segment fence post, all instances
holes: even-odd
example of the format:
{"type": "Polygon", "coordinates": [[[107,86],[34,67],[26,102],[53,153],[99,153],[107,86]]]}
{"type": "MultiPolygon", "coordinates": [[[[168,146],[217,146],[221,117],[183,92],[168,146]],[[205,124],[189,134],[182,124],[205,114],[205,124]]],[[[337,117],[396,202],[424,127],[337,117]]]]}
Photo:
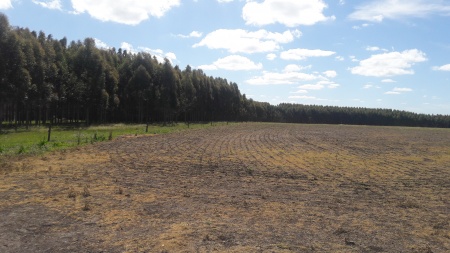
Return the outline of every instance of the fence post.
{"type": "Polygon", "coordinates": [[[51,138],[51,132],[52,124],[50,124],[49,127],[48,131],[48,135],[47,142],[50,142],[51,138]]]}

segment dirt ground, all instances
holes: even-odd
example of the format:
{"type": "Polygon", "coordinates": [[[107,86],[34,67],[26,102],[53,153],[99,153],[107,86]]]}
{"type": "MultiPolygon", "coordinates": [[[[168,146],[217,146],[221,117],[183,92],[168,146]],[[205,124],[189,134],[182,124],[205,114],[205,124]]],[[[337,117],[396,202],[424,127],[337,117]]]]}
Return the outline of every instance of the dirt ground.
{"type": "Polygon", "coordinates": [[[349,126],[244,123],[163,135],[118,138],[112,141],[34,157],[20,158],[2,163],[0,170],[0,252],[155,252],[159,253],[186,252],[425,252],[450,252],[450,129],[437,129],[349,126]]]}

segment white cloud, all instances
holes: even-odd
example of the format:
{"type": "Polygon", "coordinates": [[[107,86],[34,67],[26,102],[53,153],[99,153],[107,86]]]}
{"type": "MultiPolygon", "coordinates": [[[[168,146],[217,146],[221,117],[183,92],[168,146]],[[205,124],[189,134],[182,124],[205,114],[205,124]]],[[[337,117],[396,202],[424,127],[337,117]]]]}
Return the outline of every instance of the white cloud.
{"type": "Polygon", "coordinates": [[[71,0],[74,9],[74,13],[78,14],[86,12],[94,18],[103,21],[110,21],[130,25],[136,25],[152,16],[158,18],[162,17],[169,10],[180,5],[180,0],[151,1],[131,0],[122,0],[108,1],[104,0],[100,1],[82,0],[71,0]]]}
{"type": "MultiPolygon", "coordinates": [[[[317,90],[322,89],[326,87],[331,89],[339,87],[340,85],[334,82],[330,81],[325,77],[316,72],[311,74],[304,73],[300,71],[311,69],[312,65],[303,66],[301,65],[289,64],[280,72],[272,72],[264,71],[261,76],[256,76],[244,82],[248,84],[253,85],[265,85],[298,84],[303,82],[307,82],[311,81],[318,80],[317,83],[311,84],[307,84],[297,87],[302,90],[317,90]]],[[[333,74],[330,72],[331,76],[333,74]]]]}
{"type": "Polygon", "coordinates": [[[136,53],[140,52],[144,52],[148,53],[153,56],[159,61],[157,62],[163,63],[164,59],[168,59],[171,63],[172,65],[177,58],[175,54],[176,53],[170,52],[165,53],[163,50],[159,49],[153,49],[146,47],[139,47],[136,49],[130,44],[126,42],[122,42],[121,45],[121,49],[126,50],[127,50],[127,52],[135,54],[136,53]]]}
{"type": "MultiPolygon", "coordinates": [[[[301,96],[297,95],[293,95],[295,96],[291,96],[287,97],[290,99],[301,100],[307,100],[324,101],[329,101],[338,102],[338,100],[332,100],[320,98],[313,96],[299,95],[301,96]]],[[[296,101],[293,101],[293,103],[296,103],[296,101]]]]}
{"type": "Polygon", "coordinates": [[[358,30],[362,28],[364,28],[370,26],[370,24],[366,23],[365,23],[360,26],[356,26],[356,25],[352,27],[353,29],[358,30]]]}
{"type": "Polygon", "coordinates": [[[385,51],[385,52],[389,50],[384,49],[374,46],[367,46],[366,49],[368,51],[385,51]]]}
{"type": "Polygon", "coordinates": [[[345,58],[341,56],[337,56],[335,57],[336,61],[344,61],[345,59],[345,58]]]}
{"type": "Polygon", "coordinates": [[[232,55],[219,59],[212,64],[210,65],[204,65],[198,66],[199,69],[208,70],[213,70],[222,69],[235,71],[242,70],[255,70],[262,69],[263,65],[260,63],[257,64],[245,57],[237,55],[232,55]]]}
{"type": "Polygon", "coordinates": [[[254,32],[250,32],[245,30],[239,29],[230,30],[226,29],[220,29],[210,33],[203,38],[200,42],[193,45],[194,48],[198,47],[205,46],[211,49],[225,49],[232,53],[248,53],[271,52],[278,50],[281,44],[292,42],[294,38],[300,36],[297,31],[286,31],[283,33],[273,33],[262,29],[254,32]]]}
{"type": "Polygon", "coordinates": [[[266,58],[269,60],[271,60],[271,61],[277,58],[277,55],[273,53],[269,53],[271,54],[267,54],[266,58]]]}
{"type": "Polygon", "coordinates": [[[298,87],[301,90],[321,90],[325,88],[334,89],[340,86],[340,85],[334,82],[327,80],[321,80],[314,84],[305,84],[298,87]]]}
{"type": "Polygon", "coordinates": [[[302,85],[298,87],[299,89],[308,90],[320,90],[326,87],[324,85],[320,83],[315,83],[317,84],[308,84],[302,85]]]}
{"type": "Polygon", "coordinates": [[[197,38],[202,37],[202,33],[197,31],[192,31],[190,34],[186,35],[180,34],[176,35],[177,37],[184,38],[197,38]]]}
{"type": "Polygon", "coordinates": [[[339,84],[332,82],[330,83],[329,83],[327,87],[330,89],[334,89],[340,87],[340,84],[339,84]]]}
{"type": "Polygon", "coordinates": [[[358,62],[359,60],[354,56],[349,56],[349,58],[350,58],[352,62],[358,62]]]}
{"type": "Polygon", "coordinates": [[[244,6],[242,15],[247,25],[253,25],[260,26],[278,23],[291,27],[302,25],[313,25],[319,22],[330,20],[334,20],[335,16],[327,17],[322,13],[327,6],[322,0],[297,1],[299,0],[265,0],[261,2],[249,1],[244,6]]]}
{"type": "Polygon", "coordinates": [[[304,95],[300,96],[290,96],[287,98],[292,99],[299,99],[312,100],[316,100],[317,98],[313,96],[307,96],[304,95]]]}
{"type": "Polygon", "coordinates": [[[397,87],[392,90],[395,92],[409,92],[414,91],[410,88],[397,88],[397,87]]]}
{"type": "Polygon", "coordinates": [[[97,48],[104,49],[108,49],[111,47],[109,46],[104,42],[100,40],[101,39],[94,38],[95,44],[97,48]]]}
{"type": "Polygon", "coordinates": [[[410,17],[425,17],[435,14],[450,15],[450,4],[440,0],[373,0],[370,2],[356,7],[356,11],[350,14],[349,18],[353,20],[359,20],[375,22],[380,22],[386,19],[398,19],[410,17]]]}
{"type": "Polygon", "coordinates": [[[125,50],[130,53],[136,53],[136,52],[131,44],[130,44],[126,42],[122,42],[120,48],[123,50],[125,50]]]}
{"type": "Polygon", "coordinates": [[[373,85],[371,84],[367,84],[362,87],[365,89],[369,89],[373,87],[373,85]]]}
{"type": "Polygon", "coordinates": [[[59,0],[52,0],[42,1],[32,0],[32,2],[45,8],[52,9],[61,10],[62,8],[61,1],[59,0]]]}
{"type": "Polygon", "coordinates": [[[222,3],[228,3],[233,1],[235,0],[217,0],[217,2],[222,3]]]}
{"type": "Polygon", "coordinates": [[[330,70],[323,72],[324,75],[329,78],[333,78],[337,76],[337,72],[333,70],[330,70]]]}
{"type": "Polygon", "coordinates": [[[448,64],[441,66],[437,66],[433,67],[433,70],[440,71],[450,71],[450,64],[448,64]]]}
{"type": "Polygon", "coordinates": [[[291,92],[291,94],[306,94],[309,92],[306,90],[297,90],[299,91],[291,92]]]}
{"type": "Polygon", "coordinates": [[[365,48],[367,49],[365,50],[370,51],[377,51],[381,49],[378,47],[373,46],[369,46],[365,48]]]}
{"type": "Polygon", "coordinates": [[[293,72],[298,72],[302,70],[311,69],[312,66],[311,65],[305,66],[298,65],[294,64],[290,64],[286,66],[283,71],[286,73],[293,72]]]}
{"type": "Polygon", "coordinates": [[[145,47],[139,47],[138,50],[139,51],[145,52],[150,54],[155,57],[160,63],[164,63],[165,59],[168,59],[171,64],[173,64],[173,63],[177,58],[175,54],[176,53],[170,52],[165,53],[163,50],[159,49],[153,49],[145,47]]]}
{"type": "Polygon", "coordinates": [[[247,84],[254,85],[270,85],[293,84],[297,84],[301,82],[308,81],[317,80],[323,77],[316,75],[312,74],[308,74],[300,72],[301,67],[294,67],[294,65],[289,65],[281,72],[272,72],[264,71],[261,76],[256,76],[250,79],[245,81],[247,84]]]}
{"type": "Polygon", "coordinates": [[[5,10],[9,9],[13,7],[11,3],[11,0],[0,0],[0,10],[5,10]]]}
{"type": "Polygon", "coordinates": [[[412,49],[410,50],[406,50],[402,52],[392,52],[374,55],[367,59],[360,61],[360,65],[356,67],[351,68],[352,74],[367,76],[384,77],[394,76],[397,75],[414,74],[414,71],[410,68],[416,63],[422,62],[427,60],[425,53],[422,52],[416,49],[412,49]]]}
{"type": "Polygon", "coordinates": [[[395,83],[396,81],[392,79],[384,79],[380,82],[385,83],[395,83]]]}
{"type": "Polygon", "coordinates": [[[171,62],[172,62],[177,59],[176,54],[172,52],[169,52],[164,54],[165,58],[169,59],[171,62]]]}
{"type": "Polygon", "coordinates": [[[397,87],[392,90],[387,92],[385,92],[385,94],[390,95],[397,95],[407,92],[409,92],[414,91],[410,88],[399,88],[397,87]]]}
{"type": "Polygon", "coordinates": [[[331,51],[326,51],[318,49],[313,50],[307,49],[303,49],[297,48],[299,49],[292,49],[285,51],[281,53],[280,57],[285,60],[304,60],[310,57],[326,57],[335,54],[335,52],[331,51]]]}

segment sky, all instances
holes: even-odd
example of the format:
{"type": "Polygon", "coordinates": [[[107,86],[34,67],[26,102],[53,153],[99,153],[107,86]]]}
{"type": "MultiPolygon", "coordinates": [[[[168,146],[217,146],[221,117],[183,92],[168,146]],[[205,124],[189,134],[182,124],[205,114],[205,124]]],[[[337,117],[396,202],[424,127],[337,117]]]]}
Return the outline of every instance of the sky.
{"type": "Polygon", "coordinates": [[[161,60],[166,58],[183,69],[188,65],[197,69],[201,69],[209,76],[226,78],[230,82],[237,83],[242,93],[254,100],[273,104],[288,103],[393,109],[430,114],[450,115],[450,35],[448,31],[450,23],[450,0],[113,0],[0,0],[0,11],[8,16],[11,25],[52,34],[54,39],[83,40],[88,37],[94,38],[99,48],[121,48],[131,52],[148,52],[161,60]]]}

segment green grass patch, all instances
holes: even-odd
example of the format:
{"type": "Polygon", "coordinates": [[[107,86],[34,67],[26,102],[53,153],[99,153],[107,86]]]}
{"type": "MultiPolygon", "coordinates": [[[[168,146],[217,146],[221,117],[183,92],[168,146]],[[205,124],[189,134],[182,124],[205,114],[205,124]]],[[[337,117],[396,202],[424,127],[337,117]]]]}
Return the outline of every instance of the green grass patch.
{"type": "MultiPolygon", "coordinates": [[[[49,151],[68,148],[81,145],[92,144],[96,142],[107,141],[125,135],[132,135],[136,136],[150,134],[166,134],[181,131],[212,127],[211,124],[190,124],[189,128],[185,123],[182,123],[164,126],[152,124],[148,126],[148,130],[146,124],[115,124],[97,125],[88,127],[66,126],[52,126],[50,142],[48,139],[48,126],[34,126],[27,129],[23,126],[16,129],[4,129],[0,134],[0,156],[8,155],[29,154],[37,154],[49,151]]],[[[213,126],[224,125],[227,123],[214,123],[213,126]]]]}

